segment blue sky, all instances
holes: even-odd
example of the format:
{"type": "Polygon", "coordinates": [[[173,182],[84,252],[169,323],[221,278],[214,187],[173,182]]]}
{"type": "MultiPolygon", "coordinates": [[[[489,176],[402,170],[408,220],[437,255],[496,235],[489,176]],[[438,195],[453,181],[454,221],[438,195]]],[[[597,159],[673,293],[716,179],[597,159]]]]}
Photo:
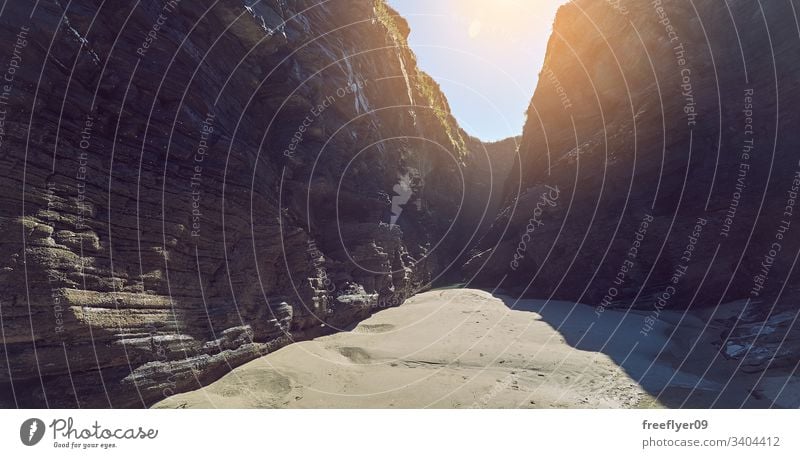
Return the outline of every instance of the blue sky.
{"type": "Polygon", "coordinates": [[[497,140],[521,134],[525,112],[533,94],[546,49],[557,7],[567,0],[387,0],[408,21],[412,30],[409,41],[421,68],[437,80],[448,99],[454,114],[464,129],[470,134],[487,141],[497,140]]]}

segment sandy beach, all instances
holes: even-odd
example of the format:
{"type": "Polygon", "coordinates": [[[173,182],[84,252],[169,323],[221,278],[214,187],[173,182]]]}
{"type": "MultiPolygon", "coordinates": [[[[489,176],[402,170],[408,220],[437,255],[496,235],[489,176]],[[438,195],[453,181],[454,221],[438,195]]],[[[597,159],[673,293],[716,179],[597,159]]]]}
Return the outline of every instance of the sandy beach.
{"type": "MultiPolygon", "coordinates": [[[[676,314],[662,316],[644,337],[642,331],[645,314],[608,310],[601,312],[587,305],[533,300],[518,301],[475,289],[446,289],[419,294],[398,308],[383,310],[349,330],[289,346],[240,367],[202,389],[173,396],[153,406],[157,408],[643,408],[678,407],[689,396],[688,408],[716,401],[726,380],[712,381],[725,372],[723,367],[707,372],[707,359],[716,353],[711,344],[701,338],[691,358],[684,358],[686,343],[693,344],[673,330],[680,319],[682,332],[703,324],[698,318],[676,314]],[[671,400],[674,405],[666,405],[655,398],[671,400]]],[[[748,377],[740,377],[726,388],[731,396],[749,397],[748,377]]]]}

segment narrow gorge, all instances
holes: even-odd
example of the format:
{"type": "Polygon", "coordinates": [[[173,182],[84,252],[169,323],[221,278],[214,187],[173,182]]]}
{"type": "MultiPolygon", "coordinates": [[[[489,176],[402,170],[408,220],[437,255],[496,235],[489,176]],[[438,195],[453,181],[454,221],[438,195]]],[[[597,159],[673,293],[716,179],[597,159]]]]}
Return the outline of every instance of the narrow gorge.
{"type": "MultiPolygon", "coordinates": [[[[324,369],[300,365],[302,342],[333,342],[338,350],[319,356],[362,365],[388,363],[402,344],[441,341],[426,334],[391,334],[456,301],[437,330],[446,338],[452,324],[475,313],[502,321],[508,312],[548,335],[547,343],[510,339],[518,323],[506,323],[490,348],[501,356],[490,360],[471,344],[490,334],[479,319],[468,322],[469,358],[458,348],[400,363],[400,369],[438,370],[441,364],[493,369],[477,389],[447,404],[436,404],[445,393],[399,401],[390,396],[366,407],[484,407],[498,382],[511,394],[496,398],[511,407],[541,407],[544,402],[517,394],[548,379],[528,353],[549,347],[552,367],[563,350],[550,340],[604,357],[602,364],[581,353],[593,381],[572,385],[584,373],[570,372],[558,391],[546,391],[547,406],[561,407],[562,393],[574,389],[566,406],[615,407],[798,407],[800,349],[797,198],[800,187],[797,124],[800,29],[790,1],[653,0],[620,2],[573,0],[559,9],[522,135],[497,142],[483,142],[460,127],[440,86],[421,69],[408,43],[410,24],[383,0],[266,0],[107,2],[45,0],[0,14],[1,59],[7,59],[6,84],[0,96],[0,231],[0,338],[0,407],[105,408],[208,406],[182,396],[254,366],[267,354],[276,367],[318,378],[324,369]],[[611,395],[589,402],[595,380],[615,380],[611,395]],[[369,335],[357,347],[345,339],[355,330],[369,335]],[[505,357],[501,347],[518,345],[520,352],[505,357]]],[[[252,376],[269,400],[241,406],[348,407],[303,393],[285,377],[252,376]]],[[[472,373],[452,372],[440,381],[444,387],[471,379],[472,373]]]]}

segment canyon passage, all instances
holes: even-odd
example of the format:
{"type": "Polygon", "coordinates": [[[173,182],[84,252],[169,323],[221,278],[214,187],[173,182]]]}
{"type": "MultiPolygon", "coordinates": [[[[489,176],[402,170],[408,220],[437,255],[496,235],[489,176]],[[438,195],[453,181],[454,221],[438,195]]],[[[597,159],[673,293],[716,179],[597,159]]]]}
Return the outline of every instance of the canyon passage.
{"type": "Polygon", "coordinates": [[[520,135],[490,142],[472,136],[458,121],[437,80],[422,70],[409,43],[410,23],[383,0],[283,0],[96,2],[45,1],[5,8],[0,17],[6,83],[0,93],[0,326],[0,406],[29,408],[266,407],[560,408],[798,407],[800,361],[797,194],[800,190],[797,123],[800,28],[790,2],[683,0],[611,2],[576,0],[559,7],[520,135]]]}

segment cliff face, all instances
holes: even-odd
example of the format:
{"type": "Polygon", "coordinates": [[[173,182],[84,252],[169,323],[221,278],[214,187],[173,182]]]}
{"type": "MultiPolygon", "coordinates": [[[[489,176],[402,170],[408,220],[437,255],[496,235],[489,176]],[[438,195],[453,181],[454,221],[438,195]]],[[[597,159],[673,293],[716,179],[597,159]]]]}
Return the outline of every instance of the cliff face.
{"type": "Polygon", "coordinates": [[[409,27],[381,1],[173,1],[165,2],[105,2],[100,10],[90,1],[48,1],[4,10],[1,30],[11,81],[2,96],[0,207],[0,315],[3,331],[2,405],[66,407],[143,406],[221,376],[235,366],[288,343],[347,325],[381,308],[396,305],[437,279],[464,246],[468,228],[452,229],[469,188],[464,171],[477,167],[437,85],[417,68],[414,56],[405,46],[409,27]]]}
{"type": "Polygon", "coordinates": [[[800,38],[789,2],[693,1],[608,2],[576,0],[560,9],[517,156],[515,139],[484,145],[460,131],[436,82],[419,70],[406,42],[409,26],[381,1],[264,0],[126,3],[51,0],[4,10],[0,22],[0,72],[0,231],[0,323],[2,330],[0,389],[2,406],[99,407],[142,406],[215,379],[237,365],[290,343],[343,327],[449,278],[462,262],[465,279],[535,297],[578,300],[604,309],[634,307],[647,312],[642,329],[664,309],[708,308],[742,299],[733,315],[710,314],[723,353],[749,370],[796,364],[800,343],[795,324],[798,277],[793,268],[800,245],[797,196],[800,186],[796,135],[800,38]]]}
{"type": "Polygon", "coordinates": [[[480,284],[502,286],[530,296],[566,299],[597,305],[599,313],[610,307],[636,307],[657,317],[661,310],[710,307],[740,299],[746,304],[741,315],[722,320],[720,345],[728,357],[745,359],[743,367],[757,369],[767,364],[793,364],[800,349],[800,337],[792,329],[798,278],[793,268],[800,245],[797,197],[800,180],[796,135],[800,38],[790,2],[751,2],[683,1],[611,2],[578,0],[560,8],[538,86],[529,109],[518,162],[508,184],[505,207],[493,225],[495,239],[478,245],[464,270],[480,284]]]}

